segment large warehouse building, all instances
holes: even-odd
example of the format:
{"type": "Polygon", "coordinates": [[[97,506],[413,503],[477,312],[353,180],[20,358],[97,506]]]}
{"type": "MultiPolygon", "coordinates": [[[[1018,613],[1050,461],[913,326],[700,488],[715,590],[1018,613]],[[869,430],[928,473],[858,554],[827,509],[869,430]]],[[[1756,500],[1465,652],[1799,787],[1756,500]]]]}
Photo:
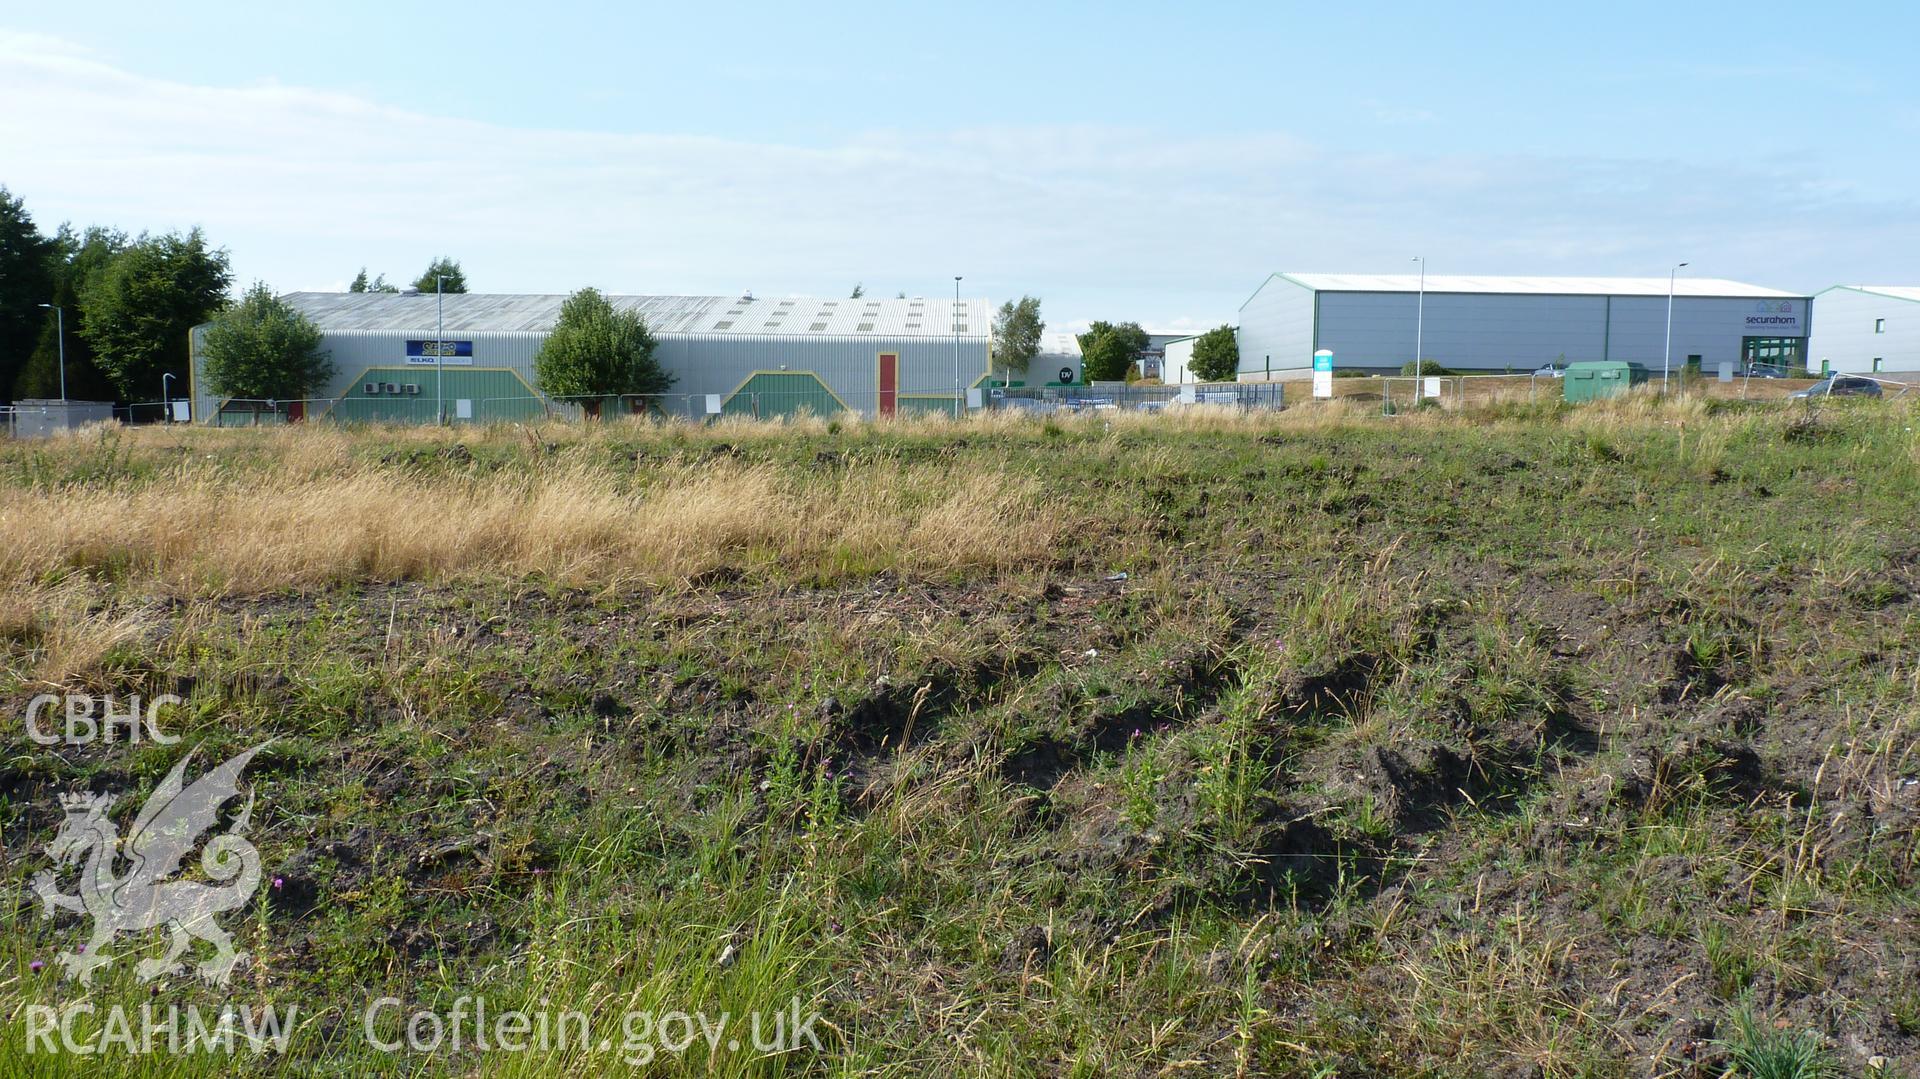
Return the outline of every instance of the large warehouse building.
{"type": "MultiPolygon", "coordinates": [[[[679,415],[738,414],[766,416],[851,411],[871,416],[954,411],[987,374],[991,309],[986,300],[758,298],[741,296],[608,296],[615,307],[638,312],[659,343],[655,356],[675,382],[658,407],[679,415]]],[[[516,420],[544,415],[551,404],[537,389],[533,360],[558,317],[565,295],[445,295],[443,320],[434,294],[301,293],[281,297],[319,328],[336,374],[308,403],[223,400],[206,384],[201,355],[204,326],[194,331],[194,418],[226,424],[324,416],[350,421],[433,420],[442,410],[450,420],[516,420]]]]}
{"type": "MultiPolygon", "coordinates": [[[[1555,361],[1617,360],[1659,372],[1666,354],[1669,278],[1514,277],[1383,275],[1274,273],[1241,307],[1238,334],[1241,381],[1307,377],[1316,350],[1332,350],[1336,367],[1393,372],[1417,356],[1461,371],[1530,371],[1555,361]]],[[[1734,281],[1683,277],[1673,280],[1671,363],[1676,369],[1691,361],[1713,371],[1722,360],[1804,369],[1812,305],[1809,297],[1734,281]]]]}
{"type": "Polygon", "coordinates": [[[1821,321],[1810,340],[1808,359],[1811,368],[1858,374],[1893,372],[1910,374],[1920,372],[1920,286],[1881,286],[1853,285],[1832,287],[1817,294],[1821,321]]]}

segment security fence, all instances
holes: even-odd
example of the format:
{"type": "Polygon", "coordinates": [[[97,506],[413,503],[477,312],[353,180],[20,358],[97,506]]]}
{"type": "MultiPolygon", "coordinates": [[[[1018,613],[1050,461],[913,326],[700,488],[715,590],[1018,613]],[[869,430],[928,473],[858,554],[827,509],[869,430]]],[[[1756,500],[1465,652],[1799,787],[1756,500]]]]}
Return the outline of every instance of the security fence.
{"type": "Polygon", "coordinates": [[[1053,386],[1029,388],[996,388],[985,391],[984,406],[998,410],[1023,410],[1041,413],[1122,410],[1154,412],[1170,408],[1193,406],[1275,409],[1284,407],[1284,386],[1279,382],[1253,383],[1224,382],[1176,385],[1111,383],[1082,386],[1053,386]]]}
{"type": "Polygon", "coordinates": [[[236,398],[223,401],[210,423],[232,427],[270,426],[303,420],[321,419],[350,424],[405,423],[526,423],[549,418],[572,420],[637,416],[705,422],[731,417],[778,419],[808,416],[830,417],[850,412],[876,416],[954,415],[958,411],[954,395],[909,394],[867,395],[873,399],[857,400],[821,388],[795,391],[742,391],[729,394],[686,393],[552,397],[523,394],[493,397],[436,399],[433,395],[384,394],[376,396],[351,395],[341,398],[286,400],[236,398]]]}

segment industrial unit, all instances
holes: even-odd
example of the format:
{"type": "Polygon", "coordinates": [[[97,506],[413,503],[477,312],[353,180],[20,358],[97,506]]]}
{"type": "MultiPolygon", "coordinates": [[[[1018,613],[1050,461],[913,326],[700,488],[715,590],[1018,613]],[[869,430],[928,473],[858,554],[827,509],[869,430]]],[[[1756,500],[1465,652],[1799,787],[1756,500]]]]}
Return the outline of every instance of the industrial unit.
{"type": "Polygon", "coordinates": [[[1833,287],[1816,294],[1821,315],[1818,330],[1810,339],[1808,355],[1809,369],[1858,374],[1890,372],[1920,373],[1920,286],[1886,286],[1846,285],[1833,287]]]}
{"type": "Polygon", "coordinates": [[[1309,377],[1316,350],[1332,350],[1335,366],[1389,373],[1418,357],[1465,372],[1527,372],[1553,362],[1624,361],[1646,371],[1661,372],[1667,354],[1669,289],[1671,285],[1671,368],[1691,364],[1713,371],[1722,362],[1772,365],[1803,370],[1812,305],[1810,297],[1735,281],[1695,278],[1498,277],[1276,273],[1239,308],[1240,381],[1309,377]]]}
{"type": "Polygon", "coordinates": [[[1024,373],[1001,370],[996,377],[1006,378],[1010,386],[1020,387],[1059,386],[1076,384],[1080,379],[1083,357],[1077,335],[1065,332],[1042,332],[1037,353],[1030,361],[1024,373]]]}
{"type": "Polygon", "coordinates": [[[1169,339],[1163,346],[1164,363],[1162,379],[1167,385],[1177,385],[1196,381],[1192,378],[1190,368],[1194,344],[1199,335],[1190,335],[1169,339]]]}
{"type": "MultiPolygon", "coordinates": [[[[957,411],[988,371],[991,309],[986,300],[760,298],[740,296],[607,296],[616,308],[638,312],[659,344],[654,356],[675,381],[659,408],[680,415],[736,414],[766,416],[858,412],[868,416],[957,411]]],[[[534,358],[558,318],[565,295],[526,295],[300,292],[281,298],[318,327],[336,373],[307,403],[222,400],[211,392],[201,371],[204,325],[193,332],[193,415],[204,422],[235,424],[278,420],[325,416],[352,422],[424,420],[518,420],[545,415],[551,403],[536,389],[534,358]]]]}

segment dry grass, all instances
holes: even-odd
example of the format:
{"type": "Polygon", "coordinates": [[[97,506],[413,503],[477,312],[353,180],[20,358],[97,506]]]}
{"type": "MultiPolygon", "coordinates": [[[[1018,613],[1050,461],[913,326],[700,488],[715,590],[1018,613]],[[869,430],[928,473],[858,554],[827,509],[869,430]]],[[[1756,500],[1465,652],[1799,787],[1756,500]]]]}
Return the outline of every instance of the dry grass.
{"type": "Polygon", "coordinates": [[[155,620],[150,611],[138,606],[97,600],[84,580],[70,579],[51,585],[29,585],[0,590],[0,650],[22,656],[26,661],[17,668],[49,686],[68,686],[95,682],[114,651],[145,640],[155,620]]]}
{"type": "Polygon", "coordinates": [[[86,484],[53,492],[0,488],[0,530],[11,553],[3,580],[15,587],[77,571],[147,582],[176,593],[251,591],[353,579],[437,578],[487,570],[597,581],[682,579],[728,565],[773,564],[800,571],[832,565],[936,573],[1003,566],[1015,552],[1044,549],[1064,526],[1044,509],[1031,480],[894,464],[818,479],[759,465],[667,466],[642,487],[628,487],[606,472],[575,463],[536,473],[425,474],[371,465],[340,467],[333,458],[335,433],[321,431],[312,443],[276,435],[296,449],[263,477],[181,467],[143,485],[86,484]]]}
{"type": "MultiPolygon", "coordinates": [[[[1158,431],[1229,436],[1324,434],[1385,425],[1398,429],[1557,423],[1597,438],[1678,427],[1693,468],[1711,469],[1724,459],[1730,438],[1749,425],[1786,425],[1801,412],[1717,414],[1698,396],[1667,398],[1637,393],[1568,412],[1429,409],[1384,418],[1364,400],[1345,399],[1273,413],[1191,408],[1158,415],[1122,411],[1046,418],[1006,411],[968,418],[729,420],[707,427],[639,420],[590,424],[354,430],[314,424],[275,430],[105,429],[6,448],[0,462],[20,477],[0,487],[0,536],[11,556],[0,570],[0,587],[55,581],[74,571],[189,595],[314,586],[344,580],[441,578],[484,572],[545,575],[568,581],[668,583],[723,569],[775,569],[795,579],[886,571],[925,575],[1003,569],[1078,529],[1034,474],[972,471],[943,459],[900,459],[883,452],[846,469],[750,462],[789,450],[796,437],[851,445],[988,436],[1043,443],[1055,435],[1100,438],[1158,431]],[[461,450],[508,464],[495,469],[435,465],[439,452],[461,450]],[[714,454],[721,443],[770,453],[714,454]],[[648,463],[629,465],[635,447],[651,447],[648,463]]],[[[1181,473],[1181,462],[1161,452],[1150,466],[1181,473]]],[[[1920,440],[1900,448],[1920,455],[1920,440]]]]}

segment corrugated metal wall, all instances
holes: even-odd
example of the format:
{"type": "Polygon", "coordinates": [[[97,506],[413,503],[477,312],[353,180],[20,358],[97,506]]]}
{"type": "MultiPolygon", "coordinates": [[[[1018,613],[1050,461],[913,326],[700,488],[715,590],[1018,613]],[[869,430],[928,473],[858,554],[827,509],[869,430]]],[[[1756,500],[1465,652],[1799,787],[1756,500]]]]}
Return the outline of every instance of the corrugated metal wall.
{"type": "Polygon", "coordinates": [[[986,373],[988,356],[985,336],[954,338],[853,336],[839,337],[722,334],[663,337],[657,355],[665,368],[677,376],[674,393],[732,393],[757,372],[813,371],[850,407],[870,415],[877,407],[879,355],[889,352],[899,355],[899,393],[903,395],[939,395],[950,399],[954,396],[956,367],[962,392],[986,373]]]}
{"type": "MultiPolygon", "coordinates": [[[[1427,293],[1425,303],[1421,356],[1458,370],[1529,371],[1552,361],[1620,360],[1658,371],[1665,357],[1667,302],[1666,297],[1427,293]]],[[[1418,294],[1398,292],[1358,293],[1324,292],[1319,294],[1318,347],[1333,349],[1337,367],[1397,368],[1415,358],[1418,294]]],[[[1672,363],[1676,369],[1695,355],[1709,371],[1721,361],[1741,362],[1746,319],[1757,303],[1752,299],[1680,297],[1673,304],[1672,363]]],[[[1792,301],[1805,324],[1807,301],[1792,301]]]]}
{"type": "Polygon", "coordinates": [[[1241,307],[1238,334],[1241,380],[1259,380],[1270,370],[1275,373],[1310,369],[1315,348],[1314,329],[1314,291],[1275,274],[1241,307]]]}
{"type": "Polygon", "coordinates": [[[1874,359],[1881,359],[1880,372],[1920,373],[1920,303],[1838,286],[1818,294],[1818,319],[1808,348],[1808,366],[1816,371],[1824,359],[1835,372],[1874,374],[1874,359]],[[1877,320],[1885,321],[1876,333],[1877,320]]]}
{"type": "Polygon", "coordinates": [[[1189,337],[1169,342],[1164,347],[1164,367],[1163,382],[1169,385],[1174,385],[1193,381],[1189,369],[1195,338],[1189,337]]]}
{"type": "MultiPolygon", "coordinates": [[[[942,409],[951,409],[957,380],[963,396],[987,371],[988,339],[985,335],[911,337],[723,334],[660,336],[656,358],[674,378],[675,412],[698,411],[685,400],[689,395],[732,394],[759,372],[813,372],[850,408],[870,415],[876,410],[879,354],[899,355],[899,394],[940,397],[942,409]]],[[[423,340],[421,332],[344,331],[324,334],[323,343],[335,367],[335,377],[318,397],[336,399],[358,390],[365,381],[400,381],[396,368],[424,387],[423,397],[431,400],[435,363],[419,356],[409,362],[407,342],[423,340]],[[376,380],[368,374],[374,368],[382,372],[376,380]]],[[[444,364],[444,372],[504,369],[535,386],[534,363],[545,333],[449,333],[446,340],[472,342],[472,356],[444,364]]],[[[817,405],[817,393],[795,394],[791,403],[778,391],[761,394],[760,415],[788,412],[788,405],[817,405]]],[[[196,381],[195,417],[210,420],[219,403],[200,381],[196,381]]],[[[357,406],[354,412],[386,414],[369,406],[357,406]]],[[[518,409],[510,416],[479,415],[475,418],[519,418],[518,409]]]]}

